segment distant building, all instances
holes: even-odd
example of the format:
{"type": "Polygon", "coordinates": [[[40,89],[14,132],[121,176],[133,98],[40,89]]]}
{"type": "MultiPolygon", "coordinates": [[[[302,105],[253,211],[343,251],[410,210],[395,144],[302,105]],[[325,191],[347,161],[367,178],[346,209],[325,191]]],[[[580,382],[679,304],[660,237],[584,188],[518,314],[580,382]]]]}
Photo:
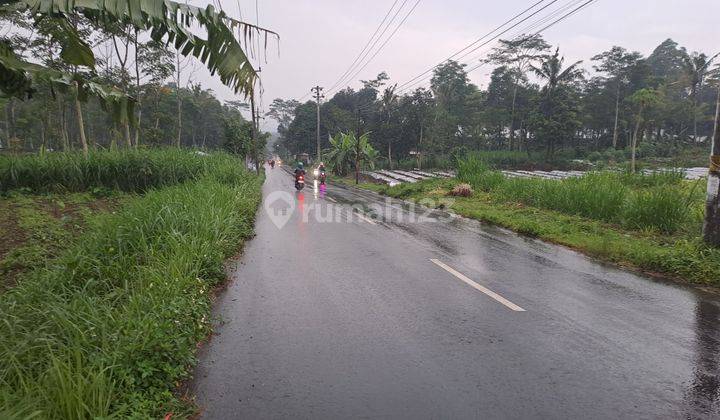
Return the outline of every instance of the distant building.
{"type": "Polygon", "coordinates": [[[310,163],[309,153],[300,153],[295,156],[297,161],[302,162],[307,165],[308,164],[310,163]]]}

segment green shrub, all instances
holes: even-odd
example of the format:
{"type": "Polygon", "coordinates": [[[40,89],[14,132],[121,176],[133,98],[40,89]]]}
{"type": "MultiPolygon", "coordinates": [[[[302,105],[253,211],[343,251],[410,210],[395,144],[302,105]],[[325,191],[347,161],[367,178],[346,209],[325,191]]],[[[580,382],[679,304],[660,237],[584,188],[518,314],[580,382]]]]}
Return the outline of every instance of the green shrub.
{"type": "Polygon", "coordinates": [[[240,161],[233,160],[236,164],[197,180],[150,192],[128,201],[119,213],[98,216],[76,244],[46,268],[33,271],[16,287],[0,297],[0,418],[36,416],[40,418],[157,418],[172,410],[183,410],[183,405],[172,395],[177,382],[186,377],[193,362],[196,344],[209,333],[210,289],[223,278],[223,262],[252,232],[254,215],[260,198],[258,179],[245,171],[240,161]]]}
{"type": "Polygon", "coordinates": [[[587,159],[588,160],[594,162],[600,161],[605,159],[602,153],[595,151],[588,154],[587,159]]]}

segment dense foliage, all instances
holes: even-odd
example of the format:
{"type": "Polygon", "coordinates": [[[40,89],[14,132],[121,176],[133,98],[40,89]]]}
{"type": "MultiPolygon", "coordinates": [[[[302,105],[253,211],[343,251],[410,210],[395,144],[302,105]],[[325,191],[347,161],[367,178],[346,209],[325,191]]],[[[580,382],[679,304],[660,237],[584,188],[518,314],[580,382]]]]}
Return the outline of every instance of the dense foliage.
{"type": "Polygon", "coordinates": [[[227,139],[227,124],[249,124],[240,114],[248,105],[237,101],[220,102],[211,91],[192,81],[197,64],[203,65],[229,87],[246,96],[254,91],[257,75],[239,43],[271,32],[234,20],[212,6],[203,9],[166,0],[151,0],[135,3],[126,1],[90,3],[60,2],[53,0],[31,1],[9,0],[10,5],[0,5],[0,24],[10,27],[0,37],[0,106],[4,111],[0,126],[0,149],[14,152],[81,149],[86,152],[95,148],[109,148],[117,146],[168,145],[247,151],[250,137],[227,139]],[[204,29],[208,40],[196,35],[192,31],[198,27],[204,29]]]}
{"type": "MultiPolygon", "coordinates": [[[[426,166],[433,157],[461,155],[468,150],[493,150],[520,151],[535,159],[552,160],[560,151],[572,157],[615,157],[611,152],[626,149],[617,156],[631,158],[633,149],[639,158],[641,149],[666,157],[674,156],[681,149],[706,144],[712,131],[719,84],[714,58],[699,52],[689,52],[671,39],[664,41],[647,57],[617,46],[593,56],[590,63],[566,63],[559,50],[553,49],[537,35],[500,41],[485,62],[496,65],[485,90],[469,82],[466,67],[450,60],[434,69],[429,89],[385,86],[387,76],[382,72],[376,80],[366,81],[360,90],[346,89],[338,91],[321,106],[321,138],[326,148],[330,137],[340,132],[371,133],[371,143],[392,166],[410,160],[416,166],[426,166]],[[593,67],[593,73],[581,69],[593,67]]],[[[277,99],[275,103],[283,149],[289,153],[311,152],[314,148],[316,128],[315,102],[302,103],[277,99]]]]}

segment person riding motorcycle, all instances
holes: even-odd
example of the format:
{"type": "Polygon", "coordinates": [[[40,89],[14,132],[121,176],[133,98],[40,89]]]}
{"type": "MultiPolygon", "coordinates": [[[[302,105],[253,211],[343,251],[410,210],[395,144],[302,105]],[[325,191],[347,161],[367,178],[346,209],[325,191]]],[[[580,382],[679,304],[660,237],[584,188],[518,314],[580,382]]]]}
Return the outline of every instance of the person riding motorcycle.
{"type": "Polygon", "coordinates": [[[301,182],[299,181],[301,176],[304,179],[305,175],[305,171],[302,162],[298,162],[297,166],[294,172],[295,186],[295,187],[298,191],[302,189],[304,185],[304,180],[301,182]]]}
{"type": "Polygon", "coordinates": [[[319,181],[320,179],[321,184],[323,184],[325,183],[326,175],[326,169],[324,165],[325,164],[321,162],[318,167],[319,181]]]}
{"type": "Polygon", "coordinates": [[[296,168],[294,172],[296,180],[297,179],[299,175],[305,176],[305,172],[303,164],[303,162],[298,162],[296,168]]]}

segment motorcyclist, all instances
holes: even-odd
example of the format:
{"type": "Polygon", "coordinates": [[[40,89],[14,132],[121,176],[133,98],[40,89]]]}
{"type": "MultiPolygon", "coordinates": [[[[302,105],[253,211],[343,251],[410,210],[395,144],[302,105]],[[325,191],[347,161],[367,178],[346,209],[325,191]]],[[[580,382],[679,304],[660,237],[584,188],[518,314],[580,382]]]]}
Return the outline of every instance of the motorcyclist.
{"type": "Polygon", "coordinates": [[[320,162],[319,166],[318,167],[318,173],[321,183],[324,183],[326,178],[326,169],[323,162],[320,162]]]}
{"type": "Polygon", "coordinates": [[[303,163],[302,161],[299,161],[294,172],[296,181],[300,175],[305,176],[305,172],[304,168],[303,163]]]}

